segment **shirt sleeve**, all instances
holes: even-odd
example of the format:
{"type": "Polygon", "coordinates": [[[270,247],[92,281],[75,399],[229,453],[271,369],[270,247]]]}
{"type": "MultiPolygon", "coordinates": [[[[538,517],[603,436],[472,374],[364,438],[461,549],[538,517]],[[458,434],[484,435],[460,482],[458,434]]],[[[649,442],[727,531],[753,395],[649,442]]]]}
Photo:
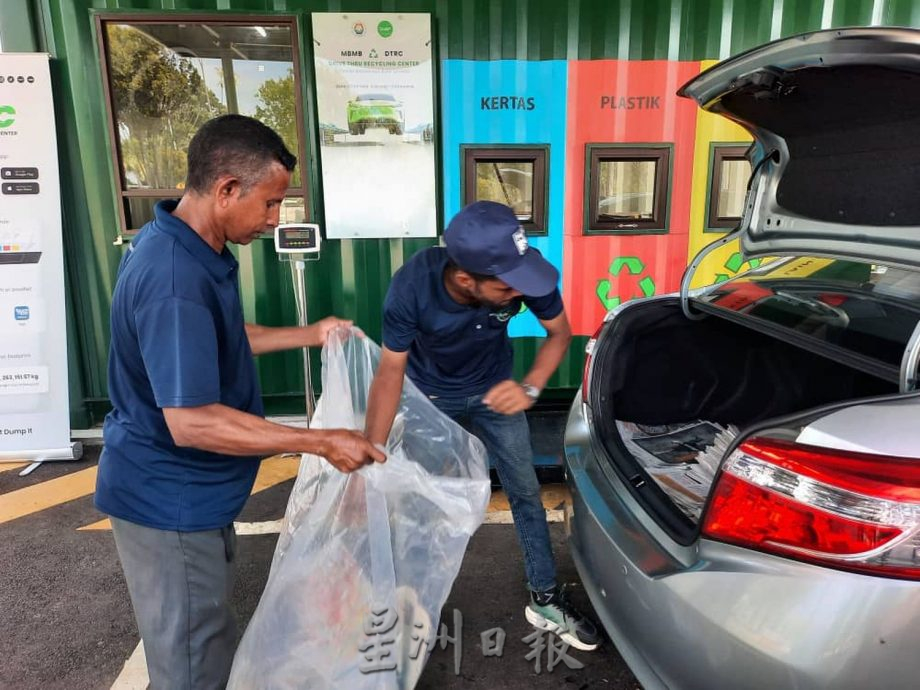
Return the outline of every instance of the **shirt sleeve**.
{"type": "Polygon", "coordinates": [[[418,321],[415,301],[411,295],[407,295],[401,290],[399,285],[395,282],[391,284],[384,302],[383,319],[383,344],[390,350],[396,352],[405,352],[409,350],[417,334],[418,328],[418,321]]]}
{"type": "Polygon", "coordinates": [[[220,378],[218,368],[218,345],[213,316],[208,309],[199,303],[175,297],[169,297],[146,305],[136,313],[135,320],[140,351],[156,402],[159,407],[193,407],[220,402],[220,378]]]}
{"type": "Polygon", "coordinates": [[[524,302],[528,308],[539,320],[546,321],[555,318],[561,314],[563,310],[563,302],[559,290],[555,289],[552,293],[539,298],[529,297],[525,297],[524,302]]]}

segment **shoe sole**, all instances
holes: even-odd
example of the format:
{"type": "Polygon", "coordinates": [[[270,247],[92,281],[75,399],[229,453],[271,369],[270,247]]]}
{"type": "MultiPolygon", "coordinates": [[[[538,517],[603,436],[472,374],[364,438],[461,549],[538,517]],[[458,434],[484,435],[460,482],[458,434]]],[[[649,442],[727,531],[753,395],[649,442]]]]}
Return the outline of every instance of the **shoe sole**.
{"type": "Polygon", "coordinates": [[[558,624],[546,618],[528,606],[525,609],[525,618],[533,627],[553,633],[570,646],[582,651],[593,651],[599,647],[599,643],[592,645],[581,641],[558,624]]]}

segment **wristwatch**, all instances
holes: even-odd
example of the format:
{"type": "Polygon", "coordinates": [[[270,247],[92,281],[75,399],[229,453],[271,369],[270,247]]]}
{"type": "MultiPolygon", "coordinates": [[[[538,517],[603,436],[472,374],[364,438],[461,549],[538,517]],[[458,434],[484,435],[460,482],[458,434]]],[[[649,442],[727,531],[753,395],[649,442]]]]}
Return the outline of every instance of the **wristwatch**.
{"type": "Polygon", "coordinates": [[[532,384],[526,383],[522,383],[521,386],[528,397],[533,401],[535,401],[539,398],[541,391],[538,387],[532,384]]]}

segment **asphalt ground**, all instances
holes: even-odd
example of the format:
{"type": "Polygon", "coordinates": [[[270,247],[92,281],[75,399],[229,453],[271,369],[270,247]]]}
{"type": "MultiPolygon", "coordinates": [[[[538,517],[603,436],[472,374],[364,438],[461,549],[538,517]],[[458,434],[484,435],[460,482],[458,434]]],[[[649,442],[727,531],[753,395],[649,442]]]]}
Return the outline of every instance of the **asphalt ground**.
{"type": "MultiPolygon", "coordinates": [[[[138,635],[112,535],[91,503],[99,446],[87,446],[83,461],[46,464],[24,478],[15,466],[0,464],[0,687],[4,690],[98,689],[146,687],[124,668],[139,642],[138,635]]],[[[600,688],[616,690],[640,687],[608,640],[597,652],[561,651],[561,643],[553,636],[545,636],[546,648],[535,650],[535,640],[523,641],[534,632],[522,615],[526,597],[522,560],[512,524],[484,524],[471,541],[461,570],[441,615],[451,637],[457,636],[455,611],[460,613],[461,646],[436,647],[417,687],[425,689],[486,688],[600,688]],[[485,656],[480,633],[500,627],[506,635],[501,656],[485,656]]],[[[266,581],[277,534],[239,536],[238,573],[234,603],[241,630],[251,617],[266,581]]],[[[239,522],[259,523],[280,518],[283,514],[296,470],[296,459],[268,460],[239,522]]],[[[570,587],[573,601],[586,611],[591,611],[566,546],[562,523],[550,525],[557,561],[559,580],[570,587]]],[[[547,508],[558,509],[564,487],[545,486],[547,508]]],[[[491,510],[501,512],[506,506],[497,494],[491,510]]]]}

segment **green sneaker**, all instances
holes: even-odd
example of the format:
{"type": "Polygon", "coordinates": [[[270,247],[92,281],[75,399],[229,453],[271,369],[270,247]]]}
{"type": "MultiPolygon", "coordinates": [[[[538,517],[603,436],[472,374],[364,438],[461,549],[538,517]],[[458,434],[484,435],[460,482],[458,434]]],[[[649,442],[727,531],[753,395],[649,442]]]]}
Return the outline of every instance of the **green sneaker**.
{"type": "Polygon", "coordinates": [[[558,588],[541,593],[531,592],[531,602],[525,609],[525,616],[528,622],[535,627],[556,634],[562,641],[579,650],[592,651],[600,645],[602,639],[595,625],[571,604],[565,591],[558,588]]]}

